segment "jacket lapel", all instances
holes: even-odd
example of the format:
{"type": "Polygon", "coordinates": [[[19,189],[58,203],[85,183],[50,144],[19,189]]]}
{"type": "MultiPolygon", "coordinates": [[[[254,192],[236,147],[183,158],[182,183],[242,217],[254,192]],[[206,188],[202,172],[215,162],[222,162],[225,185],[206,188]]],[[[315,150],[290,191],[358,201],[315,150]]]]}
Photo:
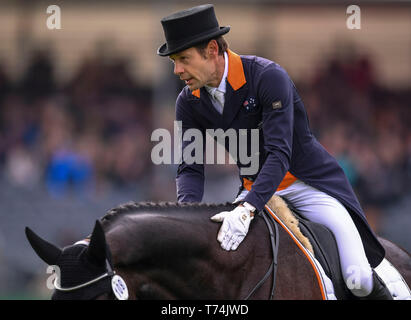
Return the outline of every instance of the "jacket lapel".
{"type": "Polygon", "coordinates": [[[247,92],[248,87],[245,83],[240,89],[234,90],[229,82],[227,82],[225,98],[225,103],[223,111],[223,115],[222,128],[225,130],[230,127],[231,124],[234,119],[242,106],[247,92]]]}

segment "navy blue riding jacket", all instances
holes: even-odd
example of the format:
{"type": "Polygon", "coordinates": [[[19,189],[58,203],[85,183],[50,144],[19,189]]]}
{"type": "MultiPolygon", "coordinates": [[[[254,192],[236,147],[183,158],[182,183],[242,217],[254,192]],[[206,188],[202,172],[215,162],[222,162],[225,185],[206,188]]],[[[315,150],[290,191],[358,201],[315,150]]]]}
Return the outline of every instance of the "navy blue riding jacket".
{"type": "MultiPolygon", "coordinates": [[[[205,129],[236,129],[259,129],[259,168],[256,174],[249,176],[239,176],[244,183],[244,178],[253,181],[250,191],[244,200],[250,203],[260,211],[278,188],[285,176],[290,174],[311,186],[326,193],[340,201],[349,212],[361,235],[368,259],[372,267],[377,266],[385,256],[385,251],[368,224],[363,211],[344,172],[337,162],[314,137],[310,129],[307,114],[302,101],[292,81],[285,70],[275,62],[257,56],[239,56],[228,49],[229,65],[227,79],[224,109],[222,115],[216,111],[205,88],[192,91],[186,86],[179,95],[176,102],[176,120],[182,122],[182,134],[191,127],[200,130],[205,142],[205,129]]],[[[204,165],[200,163],[188,164],[184,160],[178,167],[176,180],[177,188],[177,197],[179,202],[201,202],[204,190],[204,165]]],[[[183,150],[192,141],[183,141],[182,146],[183,150]]],[[[247,165],[237,162],[239,168],[247,165]]],[[[251,151],[251,145],[238,147],[246,147],[251,151]]],[[[228,151],[228,140],[225,147],[228,151]]],[[[252,143],[249,138],[246,143],[252,143]]]]}

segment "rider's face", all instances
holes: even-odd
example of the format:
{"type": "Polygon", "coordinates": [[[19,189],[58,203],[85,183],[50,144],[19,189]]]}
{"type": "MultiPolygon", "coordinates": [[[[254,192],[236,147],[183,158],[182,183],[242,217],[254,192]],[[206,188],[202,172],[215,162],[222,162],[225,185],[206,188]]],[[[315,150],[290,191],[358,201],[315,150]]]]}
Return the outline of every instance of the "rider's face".
{"type": "Polygon", "coordinates": [[[216,72],[216,61],[214,53],[210,55],[207,49],[205,50],[204,57],[196,48],[192,47],[190,48],[170,56],[170,58],[174,63],[174,72],[180,79],[184,81],[191,91],[198,89],[206,85],[213,85],[216,72]]]}

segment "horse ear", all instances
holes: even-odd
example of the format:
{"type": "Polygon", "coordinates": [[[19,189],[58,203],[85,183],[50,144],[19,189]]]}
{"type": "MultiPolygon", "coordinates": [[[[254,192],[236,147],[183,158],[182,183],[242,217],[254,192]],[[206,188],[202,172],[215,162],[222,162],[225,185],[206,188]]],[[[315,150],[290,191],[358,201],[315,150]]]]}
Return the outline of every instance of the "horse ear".
{"type": "Polygon", "coordinates": [[[87,250],[87,255],[95,262],[99,265],[100,265],[104,264],[107,256],[107,248],[105,236],[104,231],[101,224],[99,220],[97,220],[94,227],[91,237],[89,246],[87,250]]]}
{"type": "Polygon", "coordinates": [[[27,238],[30,244],[39,257],[45,262],[49,265],[56,265],[59,257],[62,251],[61,249],[41,238],[33,232],[30,228],[26,227],[25,232],[27,238]]]}

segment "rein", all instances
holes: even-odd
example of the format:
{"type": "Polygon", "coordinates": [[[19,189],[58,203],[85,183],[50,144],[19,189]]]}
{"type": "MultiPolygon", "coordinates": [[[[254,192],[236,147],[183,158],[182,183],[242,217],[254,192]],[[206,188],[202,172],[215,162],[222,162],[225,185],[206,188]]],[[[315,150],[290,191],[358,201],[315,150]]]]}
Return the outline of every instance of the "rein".
{"type": "Polygon", "coordinates": [[[277,268],[278,260],[277,262],[279,243],[279,232],[277,223],[272,219],[268,219],[266,216],[266,212],[263,210],[261,214],[266,224],[269,231],[270,237],[271,249],[272,247],[273,260],[267,272],[263,277],[243,300],[248,300],[255,292],[257,290],[263,285],[272,272],[272,285],[269,300],[273,299],[276,281],[277,268]],[[272,226],[274,224],[275,235],[272,226]]]}

